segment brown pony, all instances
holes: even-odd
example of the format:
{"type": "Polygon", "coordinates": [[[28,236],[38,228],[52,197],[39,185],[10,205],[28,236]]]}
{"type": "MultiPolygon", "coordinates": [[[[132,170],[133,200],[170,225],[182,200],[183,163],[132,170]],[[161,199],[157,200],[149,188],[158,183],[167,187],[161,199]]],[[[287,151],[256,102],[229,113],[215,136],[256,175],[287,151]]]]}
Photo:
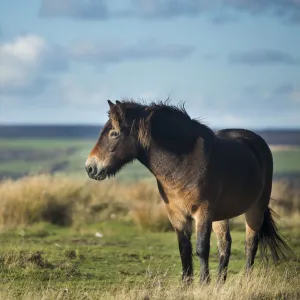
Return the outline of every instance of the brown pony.
{"type": "Polygon", "coordinates": [[[246,268],[248,272],[253,265],[259,242],[261,246],[262,258],[267,258],[266,251],[268,246],[274,261],[287,258],[286,254],[291,251],[279,234],[272,216],[272,210],[268,207],[272,188],[273,162],[271,151],[263,138],[251,131],[242,129],[226,129],[215,132],[199,122],[190,118],[183,106],[177,107],[162,103],[146,105],[131,101],[117,101],[115,105],[109,100],[109,119],[103,128],[96,144],[90,153],[85,165],[89,177],[100,181],[114,175],[127,163],[137,159],[153,173],[157,180],[158,189],[165,204],[168,215],[177,235],[182,265],[182,279],[186,282],[191,282],[193,273],[191,235],[192,231],[192,220],[195,220],[197,237],[196,252],[200,260],[200,282],[210,281],[209,268],[210,237],[212,228],[217,237],[219,256],[218,279],[225,282],[231,249],[231,238],[228,219],[245,213],[246,223],[246,239],[245,243],[246,261],[246,268]]]}

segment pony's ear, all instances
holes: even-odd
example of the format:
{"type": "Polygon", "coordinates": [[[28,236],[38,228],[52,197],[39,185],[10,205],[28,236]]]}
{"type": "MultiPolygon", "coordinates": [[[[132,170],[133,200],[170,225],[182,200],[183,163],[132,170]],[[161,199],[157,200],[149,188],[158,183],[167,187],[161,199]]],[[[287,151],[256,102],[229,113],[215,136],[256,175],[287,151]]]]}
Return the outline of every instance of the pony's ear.
{"type": "Polygon", "coordinates": [[[108,100],[107,101],[108,103],[110,108],[114,107],[115,105],[112,101],[108,100]]]}
{"type": "Polygon", "coordinates": [[[121,118],[124,117],[125,112],[124,111],[125,107],[124,107],[123,103],[118,100],[116,100],[116,106],[119,112],[121,118]]]}
{"type": "Polygon", "coordinates": [[[115,129],[120,129],[120,125],[122,122],[124,118],[124,116],[123,107],[121,102],[117,100],[115,104],[112,101],[108,100],[107,101],[110,107],[110,117],[112,124],[115,129]]]}

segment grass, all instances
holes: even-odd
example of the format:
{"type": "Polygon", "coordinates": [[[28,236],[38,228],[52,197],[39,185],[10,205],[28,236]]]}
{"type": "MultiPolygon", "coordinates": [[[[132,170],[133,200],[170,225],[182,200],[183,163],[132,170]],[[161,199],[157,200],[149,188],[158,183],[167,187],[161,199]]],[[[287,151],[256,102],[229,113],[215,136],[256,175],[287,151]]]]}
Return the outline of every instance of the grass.
{"type": "MultiPolygon", "coordinates": [[[[211,285],[203,290],[195,279],[194,287],[184,292],[180,286],[180,276],[181,268],[176,237],[173,232],[151,232],[142,230],[129,221],[109,220],[98,223],[87,225],[80,228],[65,228],[45,223],[38,223],[21,230],[10,230],[1,234],[0,266],[0,299],[7,299],[28,298],[35,299],[42,299],[42,295],[48,295],[44,299],[57,299],[63,295],[67,299],[143,299],[147,296],[151,299],[159,299],[163,297],[169,299],[188,299],[213,299],[209,297],[228,299],[243,299],[257,299],[261,297],[265,299],[296,299],[300,295],[299,274],[300,266],[299,261],[294,261],[289,269],[282,265],[270,268],[266,271],[260,270],[260,259],[256,259],[255,276],[249,281],[243,279],[244,253],[244,230],[238,227],[232,231],[233,241],[228,282],[220,291],[215,290],[214,282],[216,273],[218,260],[215,237],[213,234],[210,260],[210,264],[213,281],[211,285]],[[96,237],[97,232],[102,234],[102,237],[96,237]]],[[[286,227],[283,231],[296,254],[300,252],[300,231],[294,227],[286,227]]],[[[195,278],[199,276],[199,260],[194,256],[195,278]]]]}
{"type": "MultiPolygon", "coordinates": [[[[259,257],[256,261],[253,277],[246,279],[242,273],[245,262],[244,251],[245,229],[242,216],[231,221],[233,242],[228,281],[224,286],[217,289],[214,283],[218,261],[215,237],[212,233],[210,263],[213,282],[207,287],[201,287],[196,279],[194,286],[187,290],[183,289],[180,283],[181,266],[176,236],[169,223],[155,185],[149,181],[135,184],[121,184],[114,180],[99,183],[94,181],[62,176],[43,175],[23,178],[16,181],[12,180],[3,181],[0,185],[0,299],[164,299],[299,299],[300,243],[299,212],[295,207],[291,210],[282,210],[281,230],[297,257],[288,266],[281,264],[261,270],[259,257]]],[[[285,184],[280,181],[277,196],[287,202],[285,191],[281,186],[285,184]]],[[[290,193],[294,198],[292,205],[299,205],[298,189],[290,189],[290,193]]],[[[199,261],[194,255],[195,278],[199,278],[199,261]]],[[[274,210],[279,213],[281,208],[274,202],[274,210]]],[[[195,235],[193,235],[193,245],[195,245],[195,235]]]]}
{"type": "Polygon", "coordinates": [[[35,174],[41,172],[49,172],[53,173],[62,171],[67,172],[82,172],[83,174],[86,154],[92,146],[92,141],[68,139],[70,140],[33,139],[0,139],[0,175],[7,177],[17,177],[29,174],[35,174]]]}
{"type": "Polygon", "coordinates": [[[300,173],[300,149],[299,147],[295,147],[287,150],[273,151],[274,167],[274,173],[279,175],[283,174],[292,173],[300,173]]]}

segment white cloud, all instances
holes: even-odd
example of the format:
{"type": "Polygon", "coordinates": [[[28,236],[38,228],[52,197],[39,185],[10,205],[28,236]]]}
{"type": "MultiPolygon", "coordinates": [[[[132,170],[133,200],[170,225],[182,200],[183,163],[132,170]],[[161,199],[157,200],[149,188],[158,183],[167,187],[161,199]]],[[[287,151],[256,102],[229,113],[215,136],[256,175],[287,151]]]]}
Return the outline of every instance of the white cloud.
{"type": "Polygon", "coordinates": [[[45,39],[37,35],[30,34],[28,35],[21,35],[8,42],[0,43],[0,93],[18,93],[35,92],[43,88],[43,87],[49,79],[46,73],[67,68],[67,64],[63,57],[63,53],[59,51],[59,47],[52,46],[47,43],[45,39]]]}
{"type": "Polygon", "coordinates": [[[32,35],[22,37],[18,37],[12,41],[7,43],[0,44],[0,90],[3,91],[17,89],[23,89],[30,86],[35,80],[36,75],[38,71],[40,63],[40,57],[41,53],[45,50],[46,46],[45,42],[42,38],[32,35]]]}
{"type": "Polygon", "coordinates": [[[4,44],[3,45],[1,50],[5,54],[13,56],[25,62],[35,62],[38,58],[41,53],[45,50],[47,46],[45,40],[38,36],[34,35],[26,35],[28,36],[18,37],[10,43],[4,44]]]}

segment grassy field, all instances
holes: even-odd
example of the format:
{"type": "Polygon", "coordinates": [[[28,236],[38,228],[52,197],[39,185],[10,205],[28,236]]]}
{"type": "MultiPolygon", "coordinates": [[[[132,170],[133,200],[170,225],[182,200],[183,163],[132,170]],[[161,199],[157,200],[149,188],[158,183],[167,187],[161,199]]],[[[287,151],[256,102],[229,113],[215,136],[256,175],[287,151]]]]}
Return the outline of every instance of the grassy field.
{"type": "MultiPolygon", "coordinates": [[[[0,177],[8,177],[17,178],[26,175],[32,175],[38,173],[54,173],[63,172],[72,175],[86,176],[84,165],[85,161],[95,142],[94,140],[68,140],[34,139],[30,140],[26,139],[0,139],[0,177]]],[[[151,176],[150,172],[139,163],[129,164],[124,172],[120,173],[117,178],[123,181],[135,181],[141,179],[148,178],[151,176]]]]}
{"type": "MultiPolygon", "coordinates": [[[[210,259],[211,272],[213,277],[212,284],[204,290],[197,281],[199,265],[196,255],[194,261],[196,278],[193,286],[188,292],[180,289],[180,276],[181,269],[176,238],[174,232],[146,232],[139,229],[130,222],[111,220],[82,227],[77,230],[70,228],[62,228],[44,223],[36,224],[25,229],[8,231],[1,235],[0,288],[0,299],[7,299],[28,298],[36,299],[163,299],[228,299],[299,299],[300,293],[300,261],[292,261],[289,268],[283,264],[264,271],[260,269],[260,262],[259,257],[256,262],[255,272],[252,279],[243,283],[244,247],[244,231],[242,227],[234,229],[232,233],[233,239],[232,253],[229,270],[228,282],[216,292],[214,284],[218,259],[215,238],[212,234],[212,245],[210,259]],[[240,291],[242,282],[246,290],[240,291]]],[[[283,231],[293,249],[299,256],[300,250],[300,234],[298,229],[286,225],[283,231]]]]}
{"type": "MultiPolygon", "coordinates": [[[[201,287],[197,280],[199,273],[199,264],[196,254],[194,258],[195,272],[195,281],[193,286],[187,290],[180,285],[181,267],[176,237],[165,214],[165,210],[154,185],[150,182],[134,184],[122,184],[114,180],[101,183],[72,177],[44,175],[24,178],[16,181],[12,180],[0,182],[0,299],[192,299],[300,299],[300,242],[299,219],[300,211],[298,190],[290,190],[290,194],[298,201],[286,214],[273,202],[273,207],[281,216],[280,224],[282,232],[296,255],[290,262],[289,266],[282,263],[265,269],[261,268],[259,254],[252,278],[243,277],[243,268],[245,263],[244,248],[245,229],[242,217],[233,219],[231,225],[233,242],[228,281],[224,286],[216,288],[215,281],[218,260],[215,237],[212,233],[210,264],[213,281],[208,287],[201,287]]],[[[278,191],[285,190],[276,184],[278,191]]],[[[195,246],[195,234],[192,240],[195,246]]],[[[284,195],[277,194],[281,199],[284,195]]]]}

